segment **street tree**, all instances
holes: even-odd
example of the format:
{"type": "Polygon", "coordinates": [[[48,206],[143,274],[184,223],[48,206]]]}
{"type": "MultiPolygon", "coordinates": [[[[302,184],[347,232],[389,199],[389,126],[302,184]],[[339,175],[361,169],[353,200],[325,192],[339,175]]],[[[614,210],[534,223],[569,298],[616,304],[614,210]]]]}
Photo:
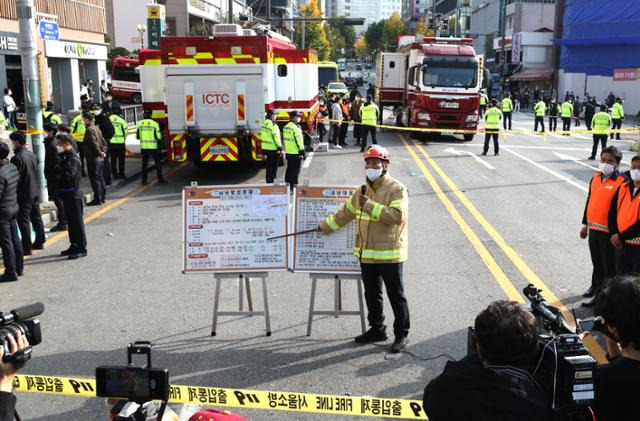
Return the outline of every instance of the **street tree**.
{"type": "MultiPolygon", "coordinates": [[[[345,21],[345,17],[341,16],[330,22],[331,27],[336,30],[340,33],[346,47],[345,51],[345,55],[349,56],[353,56],[353,47],[355,43],[356,39],[356,34],[355,29],[353,25],[347,25],[345,21]]],[[[332,42],[331,45],[335,47],[332,42]]]]}
{"type": "Polygon", "coordinates": [[[369,47],[367,44],[364,34],[361,34],[357,39],[355,42],[354,49],[356,54],[358,58],[363,59],[370,55],[370,51],[369,47]]]}
{"type": "Polygon", "coordinates": [[[383,32],[385,24],[385,20],[380,20],[380,21],[370,24],[365,33],[365,38],[367,45],[371,50],[375,51],[383,48],[383,32]]]}
{"type": "Polygon", "coordinates": [[[406,33],[406,27],[398,11],[394,11],[390,17],[384,22],[383,31],[383,37],[382,35],[383,44],[386,50],[394,50],[397,46],[398,41],[398,36],[406,33]]]}
{"type": "Polygon", "coordinates": [[[331,47],[331,60],[335,61],[339,58],[348,56],[349,49],[341,32],[335,26],[329,25],[325,25],[326,36],[331,47]]]}
{"type": "MultiPolygon", "coordinates": [[[[328,41],[323,22],[319,21],[309,21],[305,23],[305,47],[311,48],[317,51],[320,60],[329,60],[331,56],[331,46],[328,41]]],[[[322,13],[319,8],[316,0],[310,0],[309,2],[299,7],[299,14],[301,18],[318,18],[322,17],[322,13]]],[[[297,21],[296,40],[296,45],[302,46],[302,23],[297,21]]]]}
{"type": "Polygon", "coordinates": [[[424,17],[421,17],[418,21],[415,29],[414,34],[425,35],[425,37],[428,33],[428,26],[426,21],[424,17]]]}

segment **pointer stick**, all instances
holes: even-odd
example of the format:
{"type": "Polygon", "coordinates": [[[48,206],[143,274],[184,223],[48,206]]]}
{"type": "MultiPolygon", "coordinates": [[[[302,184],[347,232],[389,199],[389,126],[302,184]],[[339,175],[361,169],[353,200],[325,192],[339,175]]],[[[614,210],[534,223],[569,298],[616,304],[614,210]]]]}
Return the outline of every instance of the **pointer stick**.
{"type": "Polygon", "coordinates": [[[313,229],[306,230],[298,232],[291,233],[283,235],[267,238],[267,240],[271,240],[288,237],[290,236],[294,236],[309,233],[318,231],[317,230],[317,228],[313,228],[313,229]]]}

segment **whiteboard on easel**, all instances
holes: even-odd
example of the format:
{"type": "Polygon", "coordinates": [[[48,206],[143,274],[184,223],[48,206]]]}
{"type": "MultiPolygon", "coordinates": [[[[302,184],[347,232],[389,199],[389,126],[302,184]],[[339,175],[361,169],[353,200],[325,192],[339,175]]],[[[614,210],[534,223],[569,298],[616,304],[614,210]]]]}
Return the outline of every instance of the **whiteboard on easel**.
{"type": "MultiPolygon", "coordinates": [[[[358,260],[354,253],[354,245],[357,228],[357,222],[353,221],[334,233],[327,235],[320,232],[314,232],[293,237],[291,246],[292,254],[290,260],[292,265],[291,269],[295,272],[342,274],[360,273],[360,268],[358,260]]],[[[328,216],[341,208],[354,192],[355,188],[351,186],[338,186],[298,185],[294,192],[294,214],[292,218],[292,233],[314,228],[328,216]]]]}
{"type": "Polygon", "coordinates": [[[257,184],[252,185],[199,186],[184,187],[183,192],[183,230],[182,269],[183,273],[204,273],[286,271],[289,265],[288,258],[289,254],[287,238],[267,241],[268,237],[286,235],[289,222],[289,194],[287,185],[257,184]]]}

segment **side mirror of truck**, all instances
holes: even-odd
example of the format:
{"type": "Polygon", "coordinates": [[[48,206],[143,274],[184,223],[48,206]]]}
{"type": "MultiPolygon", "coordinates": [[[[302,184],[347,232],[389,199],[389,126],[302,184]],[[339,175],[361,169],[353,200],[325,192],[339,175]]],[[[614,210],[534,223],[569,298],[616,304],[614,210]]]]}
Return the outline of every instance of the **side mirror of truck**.
{"type": "Polygon", "coordinates": [[[419,90],[420,90],[419,76],[420,74],[421,66],[419,65],[414,65],[409,69],[408,80],[408,84],[413,87],[419,90]]]}

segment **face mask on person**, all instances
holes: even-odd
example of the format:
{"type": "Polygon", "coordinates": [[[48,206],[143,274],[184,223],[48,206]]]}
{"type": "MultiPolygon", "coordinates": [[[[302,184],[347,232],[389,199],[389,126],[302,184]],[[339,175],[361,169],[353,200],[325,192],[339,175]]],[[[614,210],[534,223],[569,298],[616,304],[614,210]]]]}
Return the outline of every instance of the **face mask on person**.
{"type": "Polygon", "coordinates": [[[58,145],[56,145],[57,152],[60,153],[64,152],[64,148],[62,146],[58,145]]]}
{"type": "Polygon", "coordinates": [[[378,169],[374,168],[367,168],[366,171],[366,175],[369,181],[374,182],[378,180],[382,175],[384,170],[382,168],[378,169]]]}
{"type": "Polygon", "coordinates": [[[613,165],[608,163],[604,163],[602,161],[599,165],[599,170],[606,176],[610,175],[615,169],[613,165]]]}
{"type": "Polygon", "coordinates": [[[633,169],[630,171],[631,177],[631,179],[635,182],[640,182],[640,169],[633,169]]]}

